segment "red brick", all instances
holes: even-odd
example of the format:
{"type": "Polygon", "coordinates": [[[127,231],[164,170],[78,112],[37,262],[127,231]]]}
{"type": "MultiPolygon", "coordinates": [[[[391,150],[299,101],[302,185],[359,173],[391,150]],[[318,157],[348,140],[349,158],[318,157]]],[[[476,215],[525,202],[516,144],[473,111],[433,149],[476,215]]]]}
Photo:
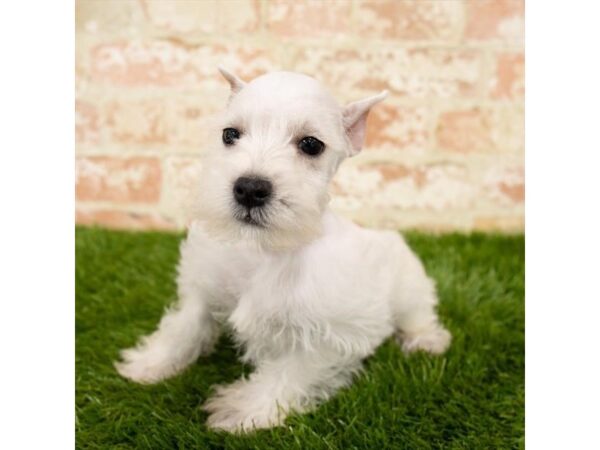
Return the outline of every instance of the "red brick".
{"type": "Polygon", "coordinates": [[[196,79],[199,75],[191,64],[189,52],[183,48],[175,46],[168,42],[153,42],[149,43],[135,42],[104,43],[94,48],[91,55],[92,59],[91,75],[95,80],[106,81],[119,85],[130,86],[151,84],[168,86],[196,79]]]}
{"type": "Polygon", "coordinates": [[[315,76],[337,91],[349,95],[371,95],[381,89],[387,89],[397,95],[424,98],[472,97],[478,94],[482,72],[480,54],[477,50],[445,49],[429,49],[379,48],[343,50],[310,47],[300,49],[292,55],[293,67],[297,70],[315,76]]]}
{"type": "Polygon", "coordinates": [[[484,182],[487,194],[490,198],[501,206],[513,206],[523,204],[525,199],[525,187],[524,168],[521,166],[507,167],[492,167],[485,173],[484,182]]]}
{"type": "Polygon", "coordinates": [[[207,133],[211,132],[210,121],[216,110],[225,106],[225,98],[211,100],[209,96],[195,95],[130,100],[118,100],[107,103],[103,112],[105,120],[108,138],[119,145],[129,147],[158,148],[165,147],[174,152],[185,148],[201,149],[207,144],[207,133]]]}
{"type": "Polygon", "coordinates": [[[100,44],[91,50],[91,68],[90,73],[92,80],[100,82],[129,87],[154,85],[182,88],[203,88],[210,90],[221,85],[217,67],[220,63],[244,78],[251,78],[267,71],[273,67],[268,54],[264,49],[245,45],[227,46],[214,44],[210,45],[189,46],[178,40],[172,38],[159,41],[123,41],[100,44]]]}
{"type": "Polygon", "coordinates": [[[368,117],[366,140],[366,148],[387,148],[395,150],[425,150],[428,141],[427,120],[427,110],[423,108],[406,107],[382,103],[373,108],[368,117]]]}
{"type": "Polygon", "coordinates": [[[409,167],[401,164],[387,163],[367,163],[357,167],[342,167],[336,177],[336,196],[333,200],[336,208],[348,211],[368,207],[383,211],[402,210],[444,211],[472,207],[479,195],[479,188],[471,181],[468,169],[457,164],[445,163],[422,165],[409,167]]]}
{"type": "Polygon", "coordinates": [[[378,1],[367,0],[359,2],[357,9],[358,30],[361,36],[408,40],[440,40],[445,41],[457,39],[463,14],[463,2],[453,1],[425,0],[413,1],[382,0],[378,1]]]}
{"type": "Polygon", "coordinates": [[[348,1],[331,1],[299,0],[295,1],[283,0],[275,0],[268,3],[267,29],[280,36],[289,37],[341,37],[349,31],[352,3],[348,1]]]}
{"type": "Polygon", "coordinates": [[[467,7],[467,19],[464,33],[467,39],[478,40],[500,40],[515,44],[522,45],[524,36],[524,0],[473,0],[465,3],[467,7]]]}
{"type": "Polygon", "coordinates": [[[375,169],[382,175],[382,184],[384,184],[402,179],[411,179],[417,187],[423,187],[426,182],[426,169],[423,167],[416,167],[412,168],[402,165],[388,163],[386,164],[370,164],[364,167],[370,170],[375,169]]]}
{"type": "Polygon", "coordinates": [[[489,116],[479,108],[472,109],[446,112],[440,115],[436,131],[436,135],[438,146],[443,150],[465,153],[482,151],[486,151],[495,148],[492,136],[492,125],[489,116]]]}
{"type": "Polygon", "coordinates": [[[524,56],[521,52],[516,54],[502,54],[498,56],[497,61],[495,77],[491,81],[492,88],[491,92],[492,98],[501,98],[522,99],[524,95],[524,91],[525,83],[524,79],[525,73],[525,65],[524,56]]]}
{"type": "Polygon", "coordinates": [[[114,210],[94,210],[88,211],[77,208],[76,215],[76,223],[80,225],[95,226],[101,226],[109,228],[143,230],[149,229],[168,230],[176,228],[175,223],[155,213],[143,213],[114,210]]]}
{"type": "Polygon", "coordinates": [[[505,183],[500,183],[499,187],[502,193],[516,203],[524,203],[524,183],[513,184],[505,183]]]}
{"type": "Polygon", "coordinates": [[[114,157],[99,156],[95,157],[81,157],[76,160],[76,196],[78,201],[105,201],[141,203],[155,203],[159,200],[161,188],[161,168],[158,158],[144,157],[120,158],[114,157]]]}

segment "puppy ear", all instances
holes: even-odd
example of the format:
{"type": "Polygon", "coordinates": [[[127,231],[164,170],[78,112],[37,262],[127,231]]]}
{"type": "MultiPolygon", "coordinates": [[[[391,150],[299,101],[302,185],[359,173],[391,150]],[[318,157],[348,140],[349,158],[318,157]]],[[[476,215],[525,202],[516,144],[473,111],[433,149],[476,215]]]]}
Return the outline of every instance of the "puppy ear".
{"type": "Polygon", "coordinates": [[[230,72],[226,70],[223,66],[218,66],[218,70],[222,75],[229,83],[231,87],[231,93],[234,94],[240,91],[244,87],[246,83],[236,76],[230,72]]]}
{"type": "Polygon", "coordinates": [[[369,112],[372,107],[387,97],[389,91],[384,91],[371,97],[348,104],[343,110],[343,122],[345,130],[351,144],[351,152],[350,156],[353,156],[361,150],[365,140],[366,124],[367,117],[369,112]]]}

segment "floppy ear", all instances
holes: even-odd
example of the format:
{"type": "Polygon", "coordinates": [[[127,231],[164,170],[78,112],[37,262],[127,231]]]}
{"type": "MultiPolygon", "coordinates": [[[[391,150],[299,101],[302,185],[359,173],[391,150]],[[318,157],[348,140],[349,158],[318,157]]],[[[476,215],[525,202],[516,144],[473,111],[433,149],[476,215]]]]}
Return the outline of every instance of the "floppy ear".
{"type": "Polygon", "coordinates": [[[387,97],[388,93],[386,90],[381,93],[371,97],[348,104],[343,110],[343,122],[345,130],[351,144],[351,151],[350,156],[353,156],[361,150],[365,140],[366,122],[369,111],[375,105],[387,97]]]}
{"type": "Polygon", "coordinates": [[[218,70],[222,75],[229,83],[231,87],[231,93],[232,95],[240,91],[244,87],[246,83],[236,76],[221,66],[218,66],[218,70]]]}

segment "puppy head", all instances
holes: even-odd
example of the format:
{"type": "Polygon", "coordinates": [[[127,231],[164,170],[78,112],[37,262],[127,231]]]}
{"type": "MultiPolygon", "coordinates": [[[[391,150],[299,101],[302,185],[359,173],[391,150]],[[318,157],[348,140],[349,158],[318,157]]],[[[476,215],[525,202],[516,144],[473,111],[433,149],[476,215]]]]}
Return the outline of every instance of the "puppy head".
{"type": "Polygon", "coordinates": [[[228,105],[218,122],[204,166],[197,217],[204,222],[205,228],[216,239],[232,241],[242,240],[254,243],[263,249],[280,250],[296,248],[320,235],[321,217],[328,201],[328,184],[343,159],[359,152],[364,142],[366,119],[371,107],[385,98],[387,92],[341,107],[321,84],[309,76],[288,72],[275,72],[263,75],[247,83],[223,69],[219,69],[232,88],[228,105]]]}

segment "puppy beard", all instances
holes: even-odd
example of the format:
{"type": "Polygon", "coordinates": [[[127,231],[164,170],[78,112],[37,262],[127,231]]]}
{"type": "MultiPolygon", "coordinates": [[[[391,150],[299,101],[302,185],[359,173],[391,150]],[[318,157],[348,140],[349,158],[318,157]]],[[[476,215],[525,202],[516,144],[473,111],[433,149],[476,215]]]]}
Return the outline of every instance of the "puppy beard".
{"type": "Polygon", "coordinates": [[[303,246],[320,236],[322,231],[322,214],[329,197],[325,194],[315,200],[302,203],[299,199],[295,200],[291,198],[273,198],[266,206],[248,209],[236,204],[230,195],[216,196],[211,197],[207,195],[200,196],[198,200],[194,215],[197,220],[201,222],[205,231],[215,240],[226,243],[244,243],[265,251],[281,251],[292,250],[303,246]]]}

